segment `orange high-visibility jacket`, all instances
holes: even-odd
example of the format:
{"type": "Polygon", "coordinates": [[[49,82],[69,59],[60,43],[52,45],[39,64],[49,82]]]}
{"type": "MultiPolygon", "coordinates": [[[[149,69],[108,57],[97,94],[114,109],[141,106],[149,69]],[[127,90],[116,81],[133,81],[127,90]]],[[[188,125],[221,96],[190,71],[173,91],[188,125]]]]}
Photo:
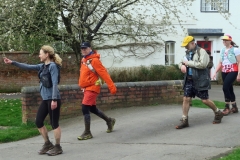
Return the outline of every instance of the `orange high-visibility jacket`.
{"type": "Polygon", "coordinates": [[[98,54],[95,50],[94,53],[90,55],[85,58],[82,58],[81,62],[80,75],[79,82],[79,86],[83,89],[93,91],[99,93],[100,93],[100,85],[95,85],[96,82],[99,78],[99,76],[105,81],[110,91],[110,93],[115,94],[117,90],[115,85],[112,80],[106,69],[102,64],[100,60],[100,54],[98,54]],[[94,69],[97,73],[97,74],[89,69],[87,65],[86,66],[87,60],[91,60],[91,64],[94,69]]]}

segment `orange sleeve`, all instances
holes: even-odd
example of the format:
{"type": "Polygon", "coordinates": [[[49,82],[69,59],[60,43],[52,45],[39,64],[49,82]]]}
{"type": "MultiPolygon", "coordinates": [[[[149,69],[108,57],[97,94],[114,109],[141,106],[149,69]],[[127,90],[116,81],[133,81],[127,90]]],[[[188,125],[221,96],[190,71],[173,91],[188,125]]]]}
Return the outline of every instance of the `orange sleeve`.
{"type": "Polygon", "coordinates": [[[97,73],[106,83],[109,89],[111,94],[115,94],[117,90],[117,89],[110,76],[108,72],[107,71],[107,70],[102,64],[100,60],[96,58],[94,58],[91,63],[93,67],[97,73]]]}

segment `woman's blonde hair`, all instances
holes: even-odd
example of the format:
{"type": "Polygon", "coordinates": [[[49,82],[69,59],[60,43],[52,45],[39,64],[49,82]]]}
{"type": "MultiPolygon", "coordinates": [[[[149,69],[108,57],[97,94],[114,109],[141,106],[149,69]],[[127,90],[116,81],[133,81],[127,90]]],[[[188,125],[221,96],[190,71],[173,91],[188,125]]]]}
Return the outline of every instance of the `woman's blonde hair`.
{"type": "Polygon", "coordinates": [[[48,45],[45,45],[41,47],[41,48],[45,54],[48,53],[49,54],[49,58],[54,61],[57,65],[62,66],[62,60],[59,55],[55,53],[53,47],[52,47],[48,45]]]}

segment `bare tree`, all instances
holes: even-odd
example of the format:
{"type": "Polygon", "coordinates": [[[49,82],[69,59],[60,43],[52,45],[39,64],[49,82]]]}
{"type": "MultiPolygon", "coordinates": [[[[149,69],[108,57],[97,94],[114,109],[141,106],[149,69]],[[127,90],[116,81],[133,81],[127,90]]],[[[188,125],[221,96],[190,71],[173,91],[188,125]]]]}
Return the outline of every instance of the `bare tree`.
{"type": "Polygon", "coordinates": [[[194,17],[187,7],[191,6],[193,0],[120,0],[26,0],[22,1],[18,0],[0,0],[1,17],[0,18],[0,37],[2,41],[2,49],[29,50],[34,51],[39,48],[39,45],[52,42],[58,42],[58,44],[64,44],[69,47],[75,52],[77,60],[81,59],[80,52],[80,44],[84,41],[94,42],[96,47],[102,46],[104,48],[116,48],[128,45],[141,46],[150,44],[153,45],[158,45],[162,42],[161,37],[162,34],[166,35],[175,31],[175,27],[172,22],[182,24],[183,20],[181,15],[188,16],[194,19],[194,17]],[[180,9],[181,7],[185,8],[185,13],[180,9]],[[110,44],[106,43],[106,41],[113,41],[110,44]],[[107,46],[101,45],[102,44],[107,44],[107,46]]]}

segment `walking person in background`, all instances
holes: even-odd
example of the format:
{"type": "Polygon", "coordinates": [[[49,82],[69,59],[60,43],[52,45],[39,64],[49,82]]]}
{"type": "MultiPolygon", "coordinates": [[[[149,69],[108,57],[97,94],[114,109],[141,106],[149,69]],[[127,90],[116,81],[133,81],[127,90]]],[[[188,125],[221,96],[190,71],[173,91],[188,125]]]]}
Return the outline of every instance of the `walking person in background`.
{"type": "Polygon", "coordinates": [[[106,132],[108,133],[112,132],[114,125],[116,120],[107,116],[100,110],[96,107],[96,101],[97,97],[100,92],[101,86],[103,80],[106,82],[109,89],[112,94],[115,94],[117,90],[115,85],[112,80],[106,69],[102,64],[100,60],[100,54],[96,53],[98,52],[91,49],[91,44],[88,42],[83,42],[81,45],[81,50],[83,57],[81,61],[79,84],[83,92],[84,96],[82,102],[82,112],[84,116],[85,129],[81,136],[78,137],[78,140],[85,140],[90,139],[93,137],[90,130],[90,122],[91,124],[90,112],[94,113],[95,114],[104,120],[105,120],[108,128],[106,132]]]}
{"type": "Polygon", "coordinates": [[[236,103],[236,99],[233,87],[233,83],[237,78],[237,81],[240,81],[240,72],[239,74],[240,68],[240,64],[239,66],[240,58],[240,49],[235,47],[237,45],[232,41],[232,37],[229,35],[224,35],[222,38],[224,46],[225,46],[221,51],[220,59],[219,63],[216,68],[214,75],[213,74],[212,79],[216,79],[216,74],[221,70],[222,77],[223,83],[223,87],[222,87],[224,95],[225,101],[225,108],[222,113],[223,113],[225,117],[227,115],[230,113],[238,113],[238,108],[236,103]],[[230,102],[232,106],[231,111],[230,109],[230,102]]]}
{"type": "Polygon", "coordinates": [[[42,148],[38,153],[43,154],[47,153],[48,155],[52,156],[60,154],[63,152],[62,148],[60,145],[61,134],[61,130],[59,124],[60,111],[61,101],[60,93],[58,88],[58,84],[60,80],[60,68],[62,64],[62,60],[58,54],[54,53],[54,49],[51,46],[45,45],[41,47],[39,54],[40,61],[44,63],[34,65],[30,65],[13,61],[5,57],[3,61],[7,64],[11,64],[20,68],[28,70],[34,70],[38,71],[38,75],[40,80],[40,92],[42,99],[42,101],[38,109],[36,119],[36,123],[37,127],[45,142],[42,148]],[[49,114],[50,118],[51,125],[53,130],[56,143],[55,146],[51,143],[48,136],[48,132],[44,124],[45,117],[49,114]]]}
{"type": "Polygon", "coordinates": [[[181,129],[187,127],[189,127],[188,119],[188,114],[190,107],[190,100],[196,96],[200,98],[204,104],[211,108],[213,111],[215,115],[213,122],[213,124],[221,123],[222,118],[223,116],[221,112],[216,106],[209,98],[208,91],[211,88],[209,70],[207,66],[208,66],[209,62],[209,56],[205,50],[197,46],[195,42],[194,37],[190,36],[186,36],[188,37],[185,37],[181,46],[186,48],[186,55],[182,61],[179,65],[179,67],[183,73],[185,73],[183,89],[184,91],[183,103],[182,108],[183,113],[182,117],[181,122],[180,124],[176,126],[176,129],[181,129]]]}

